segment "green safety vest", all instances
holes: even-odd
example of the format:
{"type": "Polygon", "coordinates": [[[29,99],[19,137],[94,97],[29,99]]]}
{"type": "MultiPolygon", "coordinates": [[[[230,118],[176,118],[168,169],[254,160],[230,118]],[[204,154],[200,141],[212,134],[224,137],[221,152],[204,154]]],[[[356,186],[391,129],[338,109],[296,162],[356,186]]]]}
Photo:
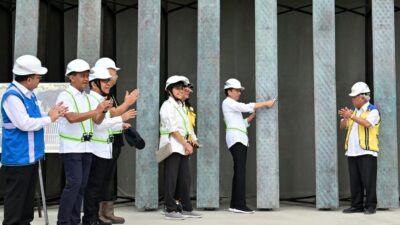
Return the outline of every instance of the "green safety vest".
{"type": "MultiPolygon", "coordinates": [[[[188,118],[185,119],[184,115],[187,115],[187,112],[182,113],[179,109],[179,108],[174,105],[173,104],[169,102],[169,103],[173,105],[176,110],[177,111],[184,122],[183,123],[185,130],[185,134],[183,135],[185,139],[187,139],[189,135],[189,130],[187,124],[189,122],[188,118]]],[[[166,136],[170,134],[170,132],[166,131],[165,131],[160,128],[160,135],[162,136],[166,136]]],[[[184,110],[186,109],[182,108],[183,111],[186,111],[184,110]]]]}

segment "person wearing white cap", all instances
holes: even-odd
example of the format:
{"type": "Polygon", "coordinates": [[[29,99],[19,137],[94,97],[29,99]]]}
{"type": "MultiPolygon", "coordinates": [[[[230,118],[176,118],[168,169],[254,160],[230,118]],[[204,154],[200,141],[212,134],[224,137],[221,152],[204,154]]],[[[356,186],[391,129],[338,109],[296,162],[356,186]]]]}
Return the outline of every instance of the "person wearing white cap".
{"type": "Polygon", "coordinates": [[[246,172],[246,165],[248,142],[247,129],[250,125],[250,123],[255,117],[255,110],[261,108],[266,107],[270,108],[274,105],[275,99],[259,102],[246,104],[239,102],[242,92],[245,88],[241,85],[240,81],[232,77],[225,82],[224,87],[226,98],[222,103],[222,108],[226,129],[226,140],[227,146],[233,158],[234,168],[234,172],[232,184],[231,201],[229,211],[236,213],[254,213],[254,211],[247,207],[246,203],[245,188],[245,184],[246,180],[245,176],[246,172]],[[250,116],[243,120],[242,112],[252,113],[250,116]]]}
{"type": "Polygon", "coordinates": [[[377,200],[376,190],[377,168],[377,160],[379,149],[379,128],[381,120],[379,112],[377,107],[369,102],[370,98],[370,90],[367,84],[363,82],[357,82],[352,87],[349,95],[352,99],[352,103],[354,107],[350,109],[346,107],[339,110],[338,113],[341,118],[340,127],[347,130],[347,134],[345,142],[345,154],[348,158],[348,165],[350,182],[351,198],[351,207],[343,210],[343,213],[354,213],[363,212],[366,214],[373,214],[376,212],[377,200]],[[364,189],[366,194],[366,200],[364,205],[364,189]]]}
{"type": "Polygon", "coordinates": [[[193,211],[193,208],[190,201],[190,176],[189,157],[193,152],[193,146],[189,143],[188,139],[191,133],[189,129],[189,120],[184,105],[184,94],[183,92],[184,86],[188,84],[184,77],[180,76],[172,76],[167,79],[165,89],[168,94],[168,98],[162,105],[160,111],[160,138],[159,147],[162,149],[169,145],[172,153],[164,159],[165,171],[165,178],[164,195],[166,210],[165,215],[165,219],[180,220],[191,217],[194,218],[200,218],[201,216],[193,211]],[[180,201],[182,205],[182,210],[178,208],[174,197],[176,193],[179,193],[180,201]]]}
{"type": "MultiPolygon", "coordinates": [[[[114,202],[117,198],[115,189],[114,184],[114,178],[116,173],[117,163],[121,150],[124,145],[122,130],[117,131],[113,131],[114,136],[113,149],[113,155],[111,165],[107,175],[105,177],[105,183],[102,192],[101,200],[99,210],[99,219],[106,223],[121,224],[125,222],[125,218],[114,215],[114,202]]],[[[116,91],[116,84],[118,77],[118,71],[120,70],[112,59],[104,57],[97,60],[95,67],[100,67],[108,69],[111,76],[109,83],[111,89],[108,95],[110,96],[113,101],[113,108],[110,109],[111,115],[113,117],[123,115],[121,114],[125,112],[136,102],[139,97],[139,91],[140,90],[136,89],[130,92],[126,91],[123,103],[119,104],[117,99],[115,95],[116,91]]]]}
{"type": "MultiPolygon", "coordinates": [[[[131,128],[130,124],[126,122],[136,116],[136,111],[132,109],[119,116],[111,118],[111,109],[107,112],[104,119],[101,124],[94,125],[93,135],[91,142],[93,153],[89,179],[84,196],[84,214],[82,221],[84,225],[101,224],[105,225],[110,224],[99,219],[99,205],[104,184],[107,185],[105,181],[111,166],[113,153],[113,144],[114,138],[113,131],[131,128]]],[[[109,72],[106,68],[98,67],[93,67],[89,77],[89,86],[91,90],[89,96],[95,107],[98,104],[107,97],[110,91],[110,82],[111,76],[109,72]]]]}
{"type": "Polygon", "coordinates": [[[92,105],[88,95],[84,92],[88,82],[90,68],[88,63],[80,59],[76,59],[67,64],[66,75],[70,81],[70,86],[64,91],[59,94],[57,102],[63,102],[68,106],[70,110],[59,122],[60,150],[60,158],[63,163],[66,179],[66,184],[61,195],[57,225],[80,224],[80,215],[82,200],[89,174],[93,150],[90,144],[93,135],[94,123],[99,124],[103,121],[104,117],[108,110],[112,105],[111,101],[105,100],[96,106],[92,105]]]}
{"type": "Polygon", "coordinates": [[[13,69],[14,79],[4,93],[1,102],[2,124],[2,153],[1,162],[5,173],[6,181],[4,201],[4,216],[3,225],[22,224],[30,224],[34,217],[34,199],[36,184],[38,173],[38,161],[44,158],[44,131],[43,127],[55,121],[67,111],[67,108],[60,102],[50,109],[48,113],[42,112],[38,104],[36,96],[33,91],[38,85],[43,75],[47,73],[47,69],[41,65],[40,60],[33,56],[29,55],[24,55],[16,59],[13,69]]]}

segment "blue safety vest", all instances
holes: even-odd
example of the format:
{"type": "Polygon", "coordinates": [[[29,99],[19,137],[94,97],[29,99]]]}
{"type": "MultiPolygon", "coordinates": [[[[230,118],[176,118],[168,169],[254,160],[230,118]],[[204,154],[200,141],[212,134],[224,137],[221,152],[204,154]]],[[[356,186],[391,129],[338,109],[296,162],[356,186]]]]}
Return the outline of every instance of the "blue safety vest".
{"type": "Polygon", "coordinates": [[[10,84],[3,96],[1,103],[2,123],[2,152],[1,163],[4,165],[11,166],[28,165],[36,162],[44,157],[44,132],[43,128],[37,131],[23,131],[14,126],[3,108],[4,101],[9,95],[13,95],[19,98],[23,103],[29,116],[32,118],[38,118],[42,117],[39,107],[37,104],[37,99],[35,95],[32,95],[31,99],[27,98],[14,84],[10,84]]]}

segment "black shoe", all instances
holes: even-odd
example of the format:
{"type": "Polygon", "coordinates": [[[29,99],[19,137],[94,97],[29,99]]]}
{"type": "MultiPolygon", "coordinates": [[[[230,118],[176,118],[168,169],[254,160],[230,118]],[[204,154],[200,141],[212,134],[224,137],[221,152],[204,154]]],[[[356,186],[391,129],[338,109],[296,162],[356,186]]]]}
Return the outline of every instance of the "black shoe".
{"type": "Polygon", "coordinates": [[[346,209],[345,210],[344,208],[343,213],[359,213],[364,212],[364,209],[363,208],[359,208],[351,207],[346,209]]]}
{"type": "Polygon", "coordinates": [[[99,219],[97,220],[96,220],[88,222],[89,223],[84,222],[83,225],[113,225],[110,223],[106,223],[102,221],[99,219]]]}
{"type": "Polygon", "coordinates": [[[369,208],[364,210],[364,214],[375,214],[376,213],[376,209],[374,208],[369,208]]]}

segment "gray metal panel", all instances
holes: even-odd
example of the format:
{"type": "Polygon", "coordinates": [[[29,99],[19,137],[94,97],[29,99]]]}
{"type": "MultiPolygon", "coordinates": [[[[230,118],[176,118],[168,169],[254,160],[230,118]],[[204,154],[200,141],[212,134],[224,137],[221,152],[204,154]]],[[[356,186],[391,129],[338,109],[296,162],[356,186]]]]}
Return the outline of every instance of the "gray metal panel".
{"type": "Polygon", "coordinates": [[[220,60],[220,0],[198,0],[198,65],[198,94],[197,100],[198,112],[198,129],[198,137],[203,146],[197,153],[197,208],[219,208],[219,144],[220,106],[220,76],[219,72],[220,60]]]}
{"type": "Polygon", "coordinates": [[[394,0],[372,0],[373,60],[374,101],[379,108],[382,120],[380,128],[380,151],[378,159],[378,168],[377,187],[378,207],[383,208],[399,208],[398,169],[397,122],[396,95],[395,51],[394,10],[394,0]]]}
{"type": "Polygon", "coordinates": [[[155,150],[158,149],[159,137],[159,99],[160,67],[160,35],[161,13],[161,0],[139,0],[138,19],[138,48],[137,79],[138,87],[142,92],[137,104],[138,113],[137,122],[137,129],[146,140],[146,148],[136,153],[136,177],[135,200],[135,205],[139,208],[158,209],[158,166],[155,156],[155,150]]]}
{"type": "Polygon", "coordinates": [[[320,209],[327,208],[335,208],[339,206],[338,189],[337,147],[337,111],[336,104],[335,61],[335,0],[313,0],[313,41],[314,63],[314,98],[315,132],[316,173],[316,207],[320,209]]]}
{"type": "MultiPolygon", "coordinates": [[[[257,149],[257,208],[279,208],[279,140],[278,117],[278,107],[277,105],[270,109],[262,109],[257,111],[257,125],[256,129],[257,149]]],[[[278,96],[277,43],[277,0],[255,0],[255,22],[256,80],[256,97],[257,101],[263,101],[278,96]]]]}
{"type": "Polygon", "coordinates": [[[86,61],[92,66],[100,56],[100,44],[101,36],[100,38],[101,28],[101,0],[79,0],[78,19],[77,57],[86,61]]]}
{"type": "Polygon", "coordinates": [[[16,3],[15,29],[14,57],[15,59],[22,55],[28,54],[36,56],[37,55],[38,41],[39,12],[39,0],[17,0],[16,3]]]}

